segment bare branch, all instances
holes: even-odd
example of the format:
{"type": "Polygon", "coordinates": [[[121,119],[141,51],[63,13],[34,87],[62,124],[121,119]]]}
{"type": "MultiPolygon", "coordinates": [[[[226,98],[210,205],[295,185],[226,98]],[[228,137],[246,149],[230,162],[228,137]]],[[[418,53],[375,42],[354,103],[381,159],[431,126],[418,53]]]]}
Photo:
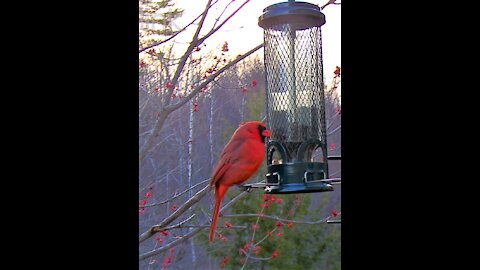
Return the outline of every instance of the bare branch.
{"type": "Polygon", "coordinates": [[[249,260],[250,259],[261,261],[265,261],[270,260],[274,257],[265,257],[267,258],[256,257],[252,256],[247,253],[248,254],[245,254],[246,258],[247,256],[249,260]]]}
{"type": "Polygon", "coordinates": [[[165,137],[159,142],[154,146],[152,147],[150,151],[153,151],[162,144],[170,138],[176,135],[172,133],[165,137]]]}
{"type": "Polygon", "coordinates": [[[171,229],[180,228],[187,222],[192,219],[195,215],[195,214],[193,215],[181,222],[174,225],[163,228],[161,231],[166,231],[171,229]]]}
{"type": "Polygon", "coordinates": [[[221,17],[222,17],[224,13],[227,9],[235,0],[231,0],[225,7],[224,9],[218,17],[218,18],[215,19],[215,22],[213,26],[212,25],[212,30],[214,29],[216,25],[219,21],[221,17]]]}
{"type": "Polygon", "coordinates": [[[151,133],[152,129],[151,129],[149,130],[148,130],[140,134],[139,133],[139,137],[141,137],[149,133],[151,133]]]}
{"type": "Polygon", "coordinates": [[[191,198],[182,205],[174,212],[160,223],[153,226],[145,232],[140,235],[139,239],[139,243],[140,243],[153,236],[157,232],[162,231],[164,227],[172,222],[189,209],[192,205],[196,203],[202,198],[210,191],[211,187],[210,185],[206,185],[203,189],[199,191],[191,198]]]}
{"type": "Polygon", "coordinates": [[[188,233],[180,238],[174,241],[173,241],[166,245],[160,248],[156,249],[153,250],[140,255],[138,260],[144,260],[148,258],[166,251],[173,247],[186,241],[204,229],[205,228],[197,228],[192,230],[188,233]]]}
{"type": "Polygon", "coordinates": [[[200,185],[210,180],[210,178],[205,180],[204,180],[183,191],[180,193],[166,200],[156,203],[150,204],[143,206],[142,205],[142,209],[144,206],[145,208],[150,207],[161,205],[165,204],[181,196],[190,190],[195,188],[200,185]]]}
{"type": "Polygon", "coordinates": [[[326,223],[331,217],[331,216],[315,221],[301,221],[285,219],[275,216],[264,215],[254,214],[233,214],[229,215],[223,215],[223,217],[258,217],[271,219],[279,221],[296,223],[301,224],[315,224],[326,223]]]}
{"type": "Polygon", "coordinates": [[[240,193],[221,208],[220,213],[229,207],[242,198],[248,194],[249,194],[249,191],[243,191],[240,193]]]}
{"type": "MultiPolygon", "coordinates": [[[[210,225],[182,225],[184,226],[180,226],[179,228],[210,228],[210,225]]],[[[246,229],[249,227],[245,226],[232,226],[228,227],[224,226],[217,226],[217,228],[232,229],[246,229]]]]}
{"type": "MultiPolygon", "coordinates": [[[[140,193],[144,192],[147,188],[151,188],[152,187],[156,184],[160,183],[164,181],[164,179],[161,179],[166,175],[171,174],[176,171],[179,167],[179,165],[177,165],[177,166],[169,170],[168,172],[164,173],[160,176],[158,176],[144,187],[142,188],[139,187],[139,193],[140,193]]],[[[152,175],[151,175],[145,178],[147,179],[152,178],[153,176],[153,172],[152,175]]]]}
{"type": "MultiPolygon", "coordinates": [[[[193,20],[181,29],[179,30],[174,34],[168,38],[164,40],[158,42],[146,47],[139,50],[139,54],[140,53],[151,48],[158,46],[171,40],[177,36],[179,34],[184,31],[202,16],[205,12],[204,10],[201,14],[200,14],[193,20]]],[[[219,0],[217,0],[208,7],[210,8],[216,4],[219,0]]]]}
{"type": "Polygon", "coordinates": [[[142,162],[146,156],[150,151],[155,137],[157,137],[167,118],[169,113],[168,113],[163,110],[162,109],[159,113],[158,117],[155,122],[154,126],[150,133],[147,137],[145,142],[140,150],[139,157],[139,162],[142,162]]]}
{"type": "MultiPolygon", "coordinates": [[[[202,230],[209,227],[210,226],[205,226],[207,227],[200,227],[193,230],[188,233],[182,237],[172,242],[167,245],[160,248],[156,249],[153,250],[140,255],[138,260],[143,260],[153,256],[164,252],[175,246],[184,242],[190,238],[194,236],[202,230]]],[[[239,200],[245,196],[250,193],[248,191],[244,191],[240,193],[225,205],[221,208],[220,212],[224,211],[225,210],[239,200]]],[[[206,225],[209,223],[207,222],[202,225],[206,225]]]]}
{"type": "Polygon", "coordinates": [[[334,172],[329,174],[330,177],[338,174],[342,171],[340,170],[338,170],[334,172]]]}
{"type": "Polygon", "coordinates": [[[328,130],[332,127],[335,122],[336,119],[340,119],[339,116],[339,114],[337,113],[335,113],[334,116],[333,116],[329,119],[330,123],[329,124],[326,128],[326,130],[328,130]]]}
{"type": "MultiPolygon", "coordinates": [[[[149,102],[152,97],[151,95],[148,95],[147,99],[144,103],[139,110],[139,117],[140,119],[143,115],[145,110],[146,109],[149,102]]],[[[140,134],[139,136],[141,136],[140,134]]]]}
{"type": "Polygon", "coordinates": [[[326,134],[328,135],[326,136],[329,136],[341,129],[341,125],[339,126],[330,132],[326,134]]]}
{"type": "Polygon", "coordinates": [[[236,9],[233,13],[222,22],[219,26],[212,30],[199,40],[198,44],[200,44],[209,37],[217,31],[229,20],[242,8],[243,8],[243,6],[247,4],[250,0],[246,0],[245,2],[241,4],[241,6],[236,9]]]}
{"type": "Polygon", "coordinates": [[[195,96],[198,92],[226,70],[244,59],[259,49],[263,47],[264,44],[262,43],[246,53],[245,54],[238,57],[237,58],[220,69],[215,73],[209,76],[204,82],[199,85],[193,90],[190,93],[190,94],[180,101],[165,108],[168,112],[174,111],[179,108],[186,103],[195,96]]]}
{"type": "Polygon", "coordinates": [[[322,10],[327,6],[331,4],[338,5],[342,4],[340,3],[336,3],[336,0],[330,0],[320,8],[322,10]]]}
{"type": "MultiPolygon", "coordinates": [[[[259,245],[263,242],[270,237],[269,234],[266,234],[265,236],[256,243],[255,242],[254,246],[258,246],[259,245]]],[[[269,232],[272,233],[276,231],[278,227],[275,227],[274,229],[269,232]]]]}
{"type": "MultiPolygon", "coordinates": [[[[210,7],[211,0],[209,0],[202,15],[202,17],[198,25],[195,33],[192,38],[192,40],[190,44],[184,54],[180,59],[178,64],[177,69],[172,79],[173,86],[177,85],[178,81],[179,78],[188,58],[191,54],[194,48],[199,44],[198,40],[198,36],[202,28],[210,7]]],[[[173,94],[174,87],[173,87],[167,92],[167,97],[169,97],[173,94]]],[[[167,103],[164,105],[168,105],[171,99],[167,99],[167,103]]]]}
{"type": "MultiPolygon", "coordinates": [[[[139,160],[141,163],[149,152],[150,152],[155,138],[159,133],[169,114],[177,109],[194,97],[200,90],[213,80],[220,75],[227,69],[234,65],[259,49],[264,46],[262,43],[245,54],[236,58],[236,59],[220,69],[216,73],[211,75],[206,81],[199,85],[185,98],[174,105],[169,105],[171,101],[171,96],[175,87],[169,89],[166,96],[168,98],[163,106],[167,106],[159,112],[159,115],[155,123],[152,132],[147,137],[145,142],[140,150],[139,156],[139,160]]],[[[176,71],[172,80],[171,81],[173,85],[177,85],[179,78],[188,58],[196,45],[202,43],[197,40],[198,34],[200,30],[207,12],[205,12],[200,23],[195,36],[194,36],[190,45],[180,60],[176,71]]],[[[211,32],[204,37],[202,37],[202,41],[206,39],[209,35],[214,34],[211,32]]],[[[216,29],[220,28],[223,24],[219,25],[216,29]]],[[[210,4],[211,0],[207,3],[210,4]]],[[[209,5],[207,5],[208,10],[209,5]]],[[[230,17],[225,20],[228,20],[231,16],[230,17]]]]}

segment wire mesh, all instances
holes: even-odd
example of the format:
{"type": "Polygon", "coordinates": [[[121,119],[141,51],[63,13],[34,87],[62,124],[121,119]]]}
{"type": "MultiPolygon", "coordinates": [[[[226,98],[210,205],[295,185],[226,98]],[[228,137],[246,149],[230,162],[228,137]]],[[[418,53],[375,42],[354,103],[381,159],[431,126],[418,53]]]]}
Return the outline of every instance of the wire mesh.
{"type": "Polygon", "coordinates": [[[321,40],[321,27],[316,27],[304,29],[296,29],[294,24],[280,24],[264,29],[264,45],[267,91],[267,122],[273,134],[271,139],[280,142],[285,148],[290,162],[295,160],[296,153],[301,143],[310,139],[319,139],[323,144],[322,148],[325,152],[326,138],[325,111],[321,40]]]}

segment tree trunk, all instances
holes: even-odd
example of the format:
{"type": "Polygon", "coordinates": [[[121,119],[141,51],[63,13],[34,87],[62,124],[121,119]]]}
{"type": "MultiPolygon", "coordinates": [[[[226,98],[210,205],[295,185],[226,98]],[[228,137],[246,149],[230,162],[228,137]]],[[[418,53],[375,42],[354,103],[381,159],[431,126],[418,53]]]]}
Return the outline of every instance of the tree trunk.
{"type": "Polygon", "coordinates": [[[213,125],[214,99],[213,92],[212,95],[210,97],[210,106],[209,125],[209,137],[210,155],[210,167],[213,171],[214,161],[213,136],[213,125]]]}
{"type": "MultiPolygon", "coordinates": [[[[188,151],[188,162],[187,166],[188,178],[188,187],[189,189],[188,196],[189,200],[192,196],[192,161],[193,155],[192,155],[194,135],[193,125],[194,115],[194,108],[195,98],[190,102],[189,123],[189,130],[188,151]]],[[[194,242],[192,237],[190,240],[191,257],[192,261],[192,265],[195,265],[196,259],[195,247],[194,242]]],[[[192,228],[189,228],[189,233],[192,232],[192,228]]]]}

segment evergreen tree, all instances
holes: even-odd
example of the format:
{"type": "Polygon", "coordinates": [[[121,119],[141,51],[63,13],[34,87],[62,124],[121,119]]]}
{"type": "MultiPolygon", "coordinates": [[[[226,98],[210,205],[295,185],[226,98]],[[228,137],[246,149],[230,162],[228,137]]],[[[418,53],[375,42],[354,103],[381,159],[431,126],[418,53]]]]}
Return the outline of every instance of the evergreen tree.
{"type": "Polygon", "coordinates": [[[139,0],[139,36],[140,34],[139,43],[139,47],[144,48],[155,43],[166,36],[174,35],[174,32],[172,22],[183,14],[183,10],[175,7],[171,0],[139,0]]]}

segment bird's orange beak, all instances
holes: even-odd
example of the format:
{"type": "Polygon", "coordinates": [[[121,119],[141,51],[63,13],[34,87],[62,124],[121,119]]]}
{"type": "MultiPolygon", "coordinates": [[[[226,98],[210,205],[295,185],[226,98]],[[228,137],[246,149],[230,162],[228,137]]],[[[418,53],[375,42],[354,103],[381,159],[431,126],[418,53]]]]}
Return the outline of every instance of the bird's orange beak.
{"type": "Polygon", "coordinates": [[[272,134],[270,130],[266,129],[262,131],[262,136],[267,137],[271,137],[272,134]]]}

